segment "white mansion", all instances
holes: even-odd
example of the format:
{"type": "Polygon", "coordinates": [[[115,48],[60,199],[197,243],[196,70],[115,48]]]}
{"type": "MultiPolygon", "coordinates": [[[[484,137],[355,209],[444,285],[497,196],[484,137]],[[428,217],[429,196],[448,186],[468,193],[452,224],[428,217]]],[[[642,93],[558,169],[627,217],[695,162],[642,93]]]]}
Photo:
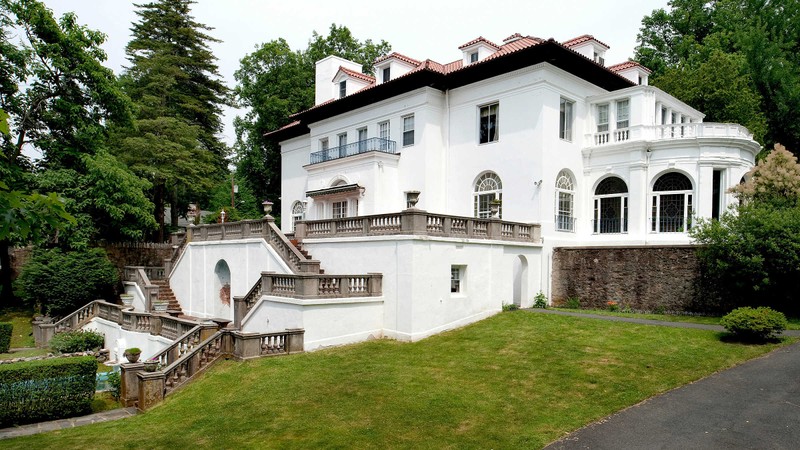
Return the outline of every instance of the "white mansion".
{"type": "MultiPolygon", "coordinates": [[[[393,53],[376,60],[375,77],[361,73],[360,65],[331,55],[316,64],[316,106],[294,115],[292,123],[267,135],[281,145],[282,171],[281,231],[270,220],[190,227],[185,240],[163,272],[184,314],[198,318],[228,318],[242,333],[305,329],[305,350],[380,337],[415,340],[496,314],[506,302],[530,307],[537,292],[550,296],[552,252],[555,247],[689,244],[687,232],[695,217],[717,217],[734,199],[725,192],[749,171],[760,148],[745,128],[735,124],[703,123],[703,114],[648,83],[649,70],[634,62],[605,66],[606,45],[589,35],[559,42],[514,34],[498,44],[480,37],[459,47],[459,59],[446,65],[393,53]]],[[[142,308],[149,311],[151,299],[130,285],[142,308]]]]}

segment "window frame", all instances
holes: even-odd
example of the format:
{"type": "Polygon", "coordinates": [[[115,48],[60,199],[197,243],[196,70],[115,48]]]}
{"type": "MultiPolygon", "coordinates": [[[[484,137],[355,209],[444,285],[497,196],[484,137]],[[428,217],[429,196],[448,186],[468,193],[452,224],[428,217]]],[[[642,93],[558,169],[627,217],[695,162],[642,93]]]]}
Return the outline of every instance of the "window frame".
{"type": "Polygon", "coordinates": [[[339,99],[344,98],[347,94],[347,80],[343,80],[339,82],[339,99]]]}
{"type": "Polygon", "coordinates": [[[391,67],[385,67],[382,71],[382,82],[384,83],[391,80],[391,67]]]}
{"type": "Polygon", "coordinates": [[[555,186],[555,230],[565,232],[575,232],[575,217],[574,213],[575,209],[575,180],[571,173],[566,170],[561,170],[557,176],[555,186]],[[561,181],[566,179],[566,183],[561,181]],[[562,207],[568,204],[568,207],[562,207]]]}
{"type": "Polygon", "coordinates": [[[626,129],[630,127],[630,99],[624,99],[615,101],[616,113],[616,129],[626,129]]]}
{"type": "Polygon", "coordinates": [[[610,107],[609,103],[597,105],[597,117],[597,132],[600,133],[609,131],[610,119],[610,107]],[[603,109],[605,117],[603,122],[603,109]]]}
{"type": "Polygon", "coordinates": [[[464,295],[466,286],[466,265],[460,265],[452,264],[450,272],[450,291],[451,295],[464,295]]]}
{"type": "Polygon", "coordinates": [[[572,143],[573,137],[573,130],[575,111],[575,101],[568,99],[564,97],[560,97],[559,112],[559,138],[572,143]]]}
{"type": "Polygon", "coordinates": [[[402,146],[406,147],[415,145],[415,119],[414,114],[410,114],[402,117],[403,123],[402,146]],[[407,126],[410,119],[410,130],[407,126]]]}
{"type": "Polygon", "coordinates": [[[497,200],[501,202],[498,214],[498,218],[502,218],[502,182],[500,177],[494,171],[485,171],[476,180],[473,186],[473,216],[476,218],[483,218],[485,219],[492,218],[491,211],[491,202],[497,200]],[[490,180],[495,186],[489,186],[490,180]]]}
{"type": "Polygon", "coordinates": [[[694,211],[696,207],[694,203],[695,199],[695,184],[687,174],[679,171],[672,171],[659,174],[654,180],[651,189],[651,204],[650,233],[686,233],[693,225],[692,220],[694,211]],[[680,196],[682,215],[679,222],[675,222],[675,224],[665,224],[666,220],[662,215],[664,211],[665,207],[661,200],[677,200],[680,196]],[[662,189],[656,190],[656,185],[666,176],[671,176],[675,174],[682,176],[689,185],[691,189],[678,189],[670,190],[662,189]]]}
{"type": "Polygon", "coordinates": [[[499,101],[489,103],[478,106],[478,141],[479,145],[494,143],[499,141],[499,101]],[[486,124],[484,133],[484,110],[486,111],[485,120],[486,124]]]}

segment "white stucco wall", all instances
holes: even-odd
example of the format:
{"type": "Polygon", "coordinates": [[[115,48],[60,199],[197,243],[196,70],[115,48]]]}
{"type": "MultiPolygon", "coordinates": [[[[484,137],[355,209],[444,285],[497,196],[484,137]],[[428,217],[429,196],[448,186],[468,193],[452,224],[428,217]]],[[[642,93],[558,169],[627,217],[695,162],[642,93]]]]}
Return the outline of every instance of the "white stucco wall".
{"type": "Polygon", "coordinates": [[[155,336],[148,333],[143,333],[123,330],[119,324],[97,317],[95,317],[88,323],[81,328],[84,330],[90,330],[102,333],[105,337],[105,348],[110,349],[110,357],[111,361],[127,362],[123,356],[125,349],[134,347],[139,348],[142,352],[139,360],[144,360],[161,351],[170,345],[173,341],[161,336],[155,336]]]}
{"type": "Polygon", "coordinates": [[[292,273],[288,267],[265,241],[261,238],[205,242],[192,242],[187,245],[170,278],[170,285],[185,314],[200,318],[226,318],[233,321],[233,296],[244,296],[261,277],[261,271],[270,271],[278,273],[292,273]],[[219,281],[214,269],[220,261],[224,261],[230,269],[230,283],[231,301],[229,305],[224,303],[220,298],[219,281]]]}

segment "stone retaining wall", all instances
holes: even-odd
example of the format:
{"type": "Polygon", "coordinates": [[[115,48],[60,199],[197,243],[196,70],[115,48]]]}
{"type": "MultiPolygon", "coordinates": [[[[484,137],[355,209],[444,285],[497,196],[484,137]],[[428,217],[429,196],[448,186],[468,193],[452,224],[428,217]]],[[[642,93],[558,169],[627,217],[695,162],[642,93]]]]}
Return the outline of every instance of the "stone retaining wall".
{"type": "Polygon", "coordinates": [[[626,307],[638,311],[688,311],[693,309],[699,278],[699,265],[696,255],[696,246],[680,246],[583,247],[565,247],[555,248],[553,254],[551,299],[554,305],[561,306],[570,298],[578,298],[582,308],[606,308],[609,301],[615,301],[621,309],[626,307]]]}

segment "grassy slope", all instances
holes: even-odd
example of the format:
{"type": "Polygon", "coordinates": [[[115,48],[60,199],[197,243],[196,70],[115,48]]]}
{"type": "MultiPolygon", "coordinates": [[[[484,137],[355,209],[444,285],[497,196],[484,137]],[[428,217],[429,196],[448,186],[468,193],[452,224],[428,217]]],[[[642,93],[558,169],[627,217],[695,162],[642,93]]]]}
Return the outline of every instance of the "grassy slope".
{"type": "MultiPolygon", "coordinates": [[[[653,320],[672,322],[682,322],[713,325],[718,325],[722,317],[716,316],[699,316],[666,314],[642,313],[628,313],[626,312],[590,309],[553,308],[553,309],[562,311],[611,316],[635,318],[653,320]]],[[[800,318],[792,317],[787,317],[788,325],[787,330],[800,330],[800,318]]]]}
{"type": "Polygon", "coordinates": [[[33,336],[31,335],[32,331],[31,320],[33,316],[33,312],[25,309],[8,309],[0,311],[0,322],[11,322],[13,326],[10,348],[19,348],[34,347],[35,345],[33,336]]]}
{"type": "Polygon", "coordinates": [[[286,357],[256,360],[244,363],[223,362],[152,411],[130,419],[0,442],[1,448],[255,448],[538,448],[570,431],[644,399],[774,349],[775,345],[755,346],[720,342],[717,332],[657,327],[521,312],[501,314],[472,326],[411,344],[385,340],[286,357]]]}

